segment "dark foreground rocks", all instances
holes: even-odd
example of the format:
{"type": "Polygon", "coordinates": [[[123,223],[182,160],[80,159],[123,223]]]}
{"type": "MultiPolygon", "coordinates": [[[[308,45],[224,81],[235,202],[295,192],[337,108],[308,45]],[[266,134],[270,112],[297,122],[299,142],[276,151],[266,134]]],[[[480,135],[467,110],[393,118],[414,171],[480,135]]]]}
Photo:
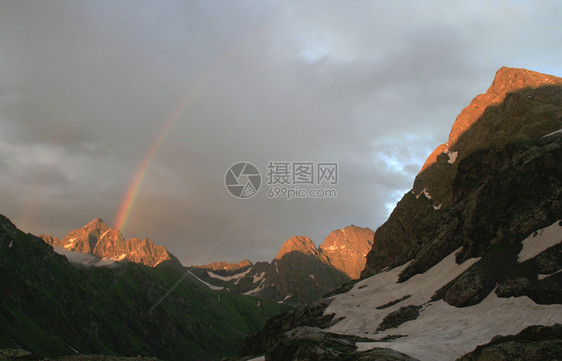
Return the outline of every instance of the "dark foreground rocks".
{"type": "Polygon", "coordinates": [[[458,359],[457,361],[497,361],[518,360],[531,361],[554,360],[562,360],[562,325],[557,324],[553,326],[532,326],[525,329],[516,335],[506,336],[497,336],[493,338],[491,342],[485,345],[478,346],[475,350],[458,359]]]}
{"type": "Polygon", "coordinates": [[[363,361],[373,361],[377,360],[394,361],[413,361],[417,360],[393,350],[380,348],[363,352],[358,352],[355,343],[361,341],[373,341],[354,336],[334,334],[327,332],[315,327],[304,326],[293,329],[280,336],[267,350],[265,356],[268,361],[354,361],[358,360],[363,361]]]}
{"type": "Polygon", "coordinates": [[[54,358],[50,358],[34,355],[27,351],[19,349],[2,349],[0,352],[0,361],[22,361],[26,360],[28,361],[32,360],[39,361],[159,361],[159,359],[150,357],[143,357],[139,356],[135,357],[125,357],[101,355],[72,355],[62,356],[54,358]]]}

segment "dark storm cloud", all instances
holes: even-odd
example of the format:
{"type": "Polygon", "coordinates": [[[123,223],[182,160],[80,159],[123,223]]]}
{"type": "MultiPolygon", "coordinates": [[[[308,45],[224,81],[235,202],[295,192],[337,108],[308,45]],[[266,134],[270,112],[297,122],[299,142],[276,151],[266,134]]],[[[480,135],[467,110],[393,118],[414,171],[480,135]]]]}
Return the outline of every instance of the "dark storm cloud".
{"type": "Polygon", "coordinates": [[[168,120],[180,114],[153,157],[124,234],[128,237],[149,237],[167,247],[187,264],[248,258],[255,261],[272,259],[284,240],[295,234],[310,236],[318,245],[330,231],[352,223],[375,228],[385,220],[394,205],[411,186],[426,157],[438,144],[445,142],[456,115],[475,95],[486,90],[499,66],[525,67],[560,75],[560,39],[557,14],[562,10],[557,2],[494,1],[462,3],[434,2],[344,2],[328,1],[286,2],[151,2],[43,1],[39,2],[3,2],[0,6],[0,192],[2,212],[27,231],[60,236],[98,216],[113,224],[122,199],[149,148],[168,120]],[[341,170],[336,199],[271,200],[262,192],[250,200],[236,200],[226,192],[223,181],[228,166],[243,159],[255,163],[264,176],[268,161],[338,161],[341,170]]]}

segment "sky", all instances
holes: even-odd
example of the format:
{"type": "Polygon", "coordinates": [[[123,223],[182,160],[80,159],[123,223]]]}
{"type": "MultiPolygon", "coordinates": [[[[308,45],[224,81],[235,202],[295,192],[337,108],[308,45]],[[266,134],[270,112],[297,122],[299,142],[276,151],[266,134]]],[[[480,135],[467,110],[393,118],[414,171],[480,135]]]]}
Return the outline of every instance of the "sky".
{"type": "MultiPolygon", "coordinates": [[[[500,66],[521,67],[562,77],[561,1],[353,1],[28,1],[0,1],[0,212],[26,232],[62,237],[97,217],[122,230],[125,237],[148,238],[166,247],[186,265],[239,260],[271,261],[285,240],[294,235],[309,236],[318,246],[331,231],[352,224],[377,230],[412,183],[426,158],[437,145],[445,142],[456,116],[478,94],[486,91],[500,66]],[[252,197],[236,198],[224,185],[228,168],[239,162],[251,162],[260,173],[260,187],[252,197]],[[313,197],[293,199],[267,197],[294,189],[337,192],[330,198],[313,197]],[[320,178],[318,168],[322,163],[337,164],[337,178],[320,178]],[[301,184],[302,179],[313,180],[314,184],[301,184]]],[[[245,186],[249,176],[237,173],[233,180],[245,186]]]]}

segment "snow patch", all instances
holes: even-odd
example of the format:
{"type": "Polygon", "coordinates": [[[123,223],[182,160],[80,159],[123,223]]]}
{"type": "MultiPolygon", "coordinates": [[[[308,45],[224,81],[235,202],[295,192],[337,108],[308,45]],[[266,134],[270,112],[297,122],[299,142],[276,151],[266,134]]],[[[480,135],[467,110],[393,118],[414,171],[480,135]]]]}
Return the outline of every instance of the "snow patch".
{"type": "Polygon", "coordinates": [[[288,296],[284,296],[286,297],[281,301],[279,302],[283,302],[287,300],[293,296],[294,295],[286,295],[288,296]]]}
{"type": "Polygon", "coordinates": [[[13,245],[13,240],[11,240],[9,244],[8,248],[11,248],[13,245]]]}
{"type": "Polygon", "coordinates": [[[311,279],[315,279],[315,276],[313,274],[309,274],[309,276],[311,279]]]}
{"type": "Polygon", "coordinates": [[[188,269],[187,271],[189,274],[190,275],[198,281],[200,282],[212,290],[216,290],[217,291],[222,290],[225,288],[223,287],[215,286],[202,280],[190,271],[188,269]]]}
{"type": "Polygon", "coordinates": [[[265,275],[265,272],[261,272],[261,273],[254,275],[253,276],[253,284],[257,283],[258,281],[262,280],[265,275]]]}
{"type": "Polygon", "coordinates": [[[427,199],[431,199],[431,196],[425,187],[417,196],[416,194],[416,199],[420,199],[418,198],[423,194],[427,199]]]}
{"type": "Polygon", "coordinates": [[[533,258],[549,248],[561,242],[562,242],[562,225],[561,227],[562,220],[558,220],[549,226],[536,231],[525,239],[522,243],[523,247],[518,256],[518,262],[520,263],[533,258]]]}
{"type": "Polygon", "coordinates": [[[63,247],[68,250],[73,247],[74,247],[74,244],[76,240],[76,238],[72,238],[68,241],[70,242],[63,247]]]}
{"type": "Polygon", "coordinates": [[[119,256],[113,257],[112,256],[111,260],[116,261],[120,261],[124,259],[128,255],[124,253],[119,256]]]}
{"type": "Polygon", "coordinates": [[[243,277],[250,272],[251,268],[249,268],[249,269],[243,272],[230,276],[223,276],[216,274],[211,271],[207,271],[207,275],[212,278],[218,279],[224,281],[237,280],[243,277]]]}
{"type": "Polygon", "coordinates": [[[107,230],[101,235],[99,239],[101,239],[99,240],[103,239],[103,237],[107,235],[110,230],[109,229],[107,230]]]}
{"type": "Polygon", "coordinates": [[[246,295],[252,295],[256,293],[264,288],[265,288],[265,282],[263,281],[258,285],[259,286],[255,288],[246,292],[243,293],[246,295]]]}
{"type": "Polygon", "coordinates": [[[458,156],[458,151],[450,152],[452,151],[447,151],[447,153],[446,153],[449,158],[447,162],[450,164],[456,163],[455,162],[458,156]]]}
{"type": "Polygon", "coordinates": [[[538,280],[542,280],[546,278],[559,273],[562,272],[562,268],[561,270],[559,270],[551,274],[538,274],[537,276],[538,280]]]}
{"type": "Polygon", "coordinates": [[[434,210],[440,210],[442,206],[442,204],[438,204],[440,205],[435,206],[437,205],[433,205],[434,210]]]}

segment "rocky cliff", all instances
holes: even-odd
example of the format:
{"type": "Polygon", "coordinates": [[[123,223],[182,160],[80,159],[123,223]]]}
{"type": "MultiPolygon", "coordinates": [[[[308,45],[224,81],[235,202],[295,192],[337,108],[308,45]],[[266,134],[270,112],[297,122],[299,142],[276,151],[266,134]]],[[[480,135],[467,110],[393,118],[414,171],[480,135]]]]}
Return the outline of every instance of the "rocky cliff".
{"type": "MultiPolygon", "coordinates": [[[[458,116],[452,128],[448,142],[437,147],[429,157],[414,182],[413,189],[404,196],[385,223],[377,229],[373,247],[367,258],[367,267],[362,275],[366,276],[390,266],[402,264],[424,254],[406,273],[410,273],[413,267],[427,268],[462,244],[479,244],[481,248],[479,252],[472,246],[464,249],[464,259],[469,254],[476,257],[493,245],[494,232],[501,232],[493,226],[499,223],[493,219],[508,203],[517,204],[521,207],[515,219],[523,218],[538,207],[539,203],[552,203],[553,208],[546,204],[544,215],[539,217],[531,227],[519,227],[516,237],[520,239],[533,227],[539,228],[553,222],[558,208],[556,189],[558,180],[556,160],[539,173],[529,168],[522,170],[521,177],[529,181],[525,184],[506,184],[515,181],[505,177],[504,193],[507,198],[500,202],[494,189],[490,199],[496,201],[487,218],[478,208],[475,213],[469,210],[479,207],[472,196],[479,195],[487,188],[486,181],[496,177],[502,177],[502,171],[510,170],[514,174],[514,167],[529,167],[528,162],[521,161],[524,152],[529,161],[538,159],[539,154],[549,152],[550,157],[556,157],[556,142],[541,137],[562,129],[562,78],[542,74],[522,69],[504,68],[498,71],[490,89],[484,94],[478,95],[458,116]],[[550,196],[544,191],[534,192],[530,179],[547,184],[551,192],[550,196]],[[485,233],[478,234],[476,228],[466,235],[468,223],[489,224],[485,233]],[[443,250],[431,260],[429,254],[435,253],[437,249],[443,250]],[[528,203],[534,198],[537,202],[532,206],[528,203]],[[519,194],[512,187],[519,187],[519,194]],[[443,247],[435,247],[437,242],[443,247]],[[487,241],[479,240],[487,237],[487,241]],[[527,202],[521,202],[524,197],[527,202]]],[[[514,216],[506,214],[506,218],[514,216]]]]}

